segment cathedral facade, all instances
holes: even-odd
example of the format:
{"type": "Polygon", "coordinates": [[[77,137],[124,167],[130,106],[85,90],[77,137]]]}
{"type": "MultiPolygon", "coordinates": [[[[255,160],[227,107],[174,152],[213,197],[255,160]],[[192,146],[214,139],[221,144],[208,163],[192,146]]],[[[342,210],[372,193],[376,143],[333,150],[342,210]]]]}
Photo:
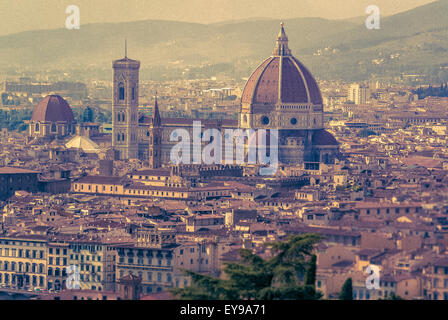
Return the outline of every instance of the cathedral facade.
{"type": "MultiPolygon", "coordinates": [[[[170,141],[171,132],[177,129],[185,129],[193,137],[193,121],[201,121],[201,131],[208,129],[218,129],[224,135],[226,129],[272,129],[278,130],[278,162],[287,165],[296,165],[326,163],[333,163],[338,154],[339,145],[335,138],[324,128],[324,118],[322,98],[318,84],[306,67],[292,55],[288,45],[288,39],[282,23],[272,55],[261,63],[248,80],[242,93],[240,114],[238,120],[197,120],[180,118],[160,118],[157,100],[155,100],[153,116],[138,115],[138,81],[140,62],[126,58],[113,62],[114,77],[113,104],[113,146],[119,153],[120,160],[138,158],[149,162],[150,167],[155,168],[170,163],[170,151],[177,141],[170,141]]],[[[207,145],[209,141],[202,141],[202,146],[207,145]]]]}

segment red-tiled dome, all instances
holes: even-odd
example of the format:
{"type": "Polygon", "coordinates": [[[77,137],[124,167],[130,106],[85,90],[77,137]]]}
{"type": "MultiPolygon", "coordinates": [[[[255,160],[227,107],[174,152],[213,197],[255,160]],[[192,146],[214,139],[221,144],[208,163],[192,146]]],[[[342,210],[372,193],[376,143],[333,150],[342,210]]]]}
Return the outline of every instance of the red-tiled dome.
{"type": "Polygon", "coordinates": [[[318,130],[314,132],[312,139],[312,144],[316,146],[330,146],[339,145],[339,144],[332,134],[325,130],[318,130]]]}
{"type": "Polygon", "coordinates": [[[67,102],[63,98],[58,95],[48,95],[38,103],[33,112],[31,120],[35,121],[50,122],[56,122],[61,121],[70,122],[74,122],[74,116],[72,110],[67,102]]]}
{"type": "Polygon", "coordinates": [[[302,63],[292,56],[288,46],[288,40],[286,35],[282,27],[277,39],[277,43],[272,56],[264,61],[253,73],[247,82],[242,94],[242,103],[267,104],[274,104],[278,102],[289,103],[302,103],[322,105],[322,98],[319,88],[315,80],[309,71],[302,63]]]}

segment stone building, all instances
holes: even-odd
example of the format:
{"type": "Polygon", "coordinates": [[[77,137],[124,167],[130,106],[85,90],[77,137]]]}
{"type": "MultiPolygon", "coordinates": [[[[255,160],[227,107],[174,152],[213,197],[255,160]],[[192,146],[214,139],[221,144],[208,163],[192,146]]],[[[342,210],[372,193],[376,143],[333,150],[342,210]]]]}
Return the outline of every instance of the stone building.
{"type": "Polygon", "coordinates": [[[139,75],[140,61],[129,59],[126,55],[124,58],[113,62],[113,67],[114,71],[113,78],[113,92],[112,115],[113,132],[112,137],[112,146],[118,151],[120,159],[134,159],[138,158],[138,101],[139,75]]]}
{"type": "Polygon", "coordinates": [[[35,192],[39,191],[40,187],[38,178],[40,173],[36,171],[26,169],[11,167],[0,167],[0,201],[8,198],[13,195],[15,191],[22,190],[29,192],[35,192]]]}

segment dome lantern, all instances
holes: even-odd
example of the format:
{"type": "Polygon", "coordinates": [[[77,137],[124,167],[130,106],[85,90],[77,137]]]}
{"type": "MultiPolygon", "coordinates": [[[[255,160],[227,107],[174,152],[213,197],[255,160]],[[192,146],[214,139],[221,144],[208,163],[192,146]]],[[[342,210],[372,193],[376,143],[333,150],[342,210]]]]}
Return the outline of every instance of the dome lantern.
{"type": "Polygon", "coordinates": [[[285,32],[284,28],[284,24],[282,21],[281,25],[281,29],[278,35],[274,49],[273,54],[275,56],[287,56],[291,55],[291,51],[288,46],[288,38],[285,32]]]}

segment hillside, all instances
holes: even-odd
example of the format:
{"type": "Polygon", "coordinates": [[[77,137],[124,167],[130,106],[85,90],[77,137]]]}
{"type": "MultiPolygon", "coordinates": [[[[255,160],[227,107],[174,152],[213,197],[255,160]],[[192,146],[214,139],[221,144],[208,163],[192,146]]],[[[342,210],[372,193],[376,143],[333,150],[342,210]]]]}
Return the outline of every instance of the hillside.
{"type": "MultiPolygon", "coordinates": [[[[128,38],[128,56],[141,60],[143,78],[185,77],[184,68],[190,69],[187,76],[210,76],[217,72],[237,77],[247,76],[260,61],[271,53],[279,27],[279,21],[266,18],[245,21],[231,21],[208,25],[182,22],[149,20],[132,22],[82,25],[80,30],[70,30],[62,29],[27,32],[0,37],[0,70],[25,69],[41,70],[46,69],[75,70],[85,71],[85,75],[98,71],[106,77],[110,74],[111,60],[122,57],[124,39],[128,38]]],[[[325,79],[343,79],[352,80],[367,79],[372,73],[381,78],[402,73],[432,73],[435,81],[439,78],[448,78],[448,72],[439,66],[448,65],[447,51],[448,47],[448,0],[443,0],[381,19],[381,30],[367,30],[361,19],[339,20],[327,20],[319,18],[302,18],[285,20],[286,29],[294,55],[307,64],[316,76],[325,79]]]]}

